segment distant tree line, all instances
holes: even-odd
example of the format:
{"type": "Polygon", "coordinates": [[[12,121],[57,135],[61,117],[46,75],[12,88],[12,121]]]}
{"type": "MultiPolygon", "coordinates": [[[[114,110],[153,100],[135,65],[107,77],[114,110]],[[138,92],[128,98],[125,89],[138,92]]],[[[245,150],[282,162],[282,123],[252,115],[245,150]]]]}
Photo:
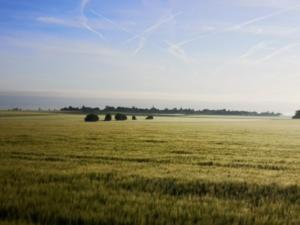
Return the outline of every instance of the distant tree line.
{"type": "Polygon", "coordinates": [[[88,113],[94,113],[98,114],[103,113],[117,113],[140,114],[174,114],[197,115],[221,115],[244,116],[280,116],[280,113],[269,112],[265,112],[245,111],[228,110],[224,109],[216,110],[205,109],[201,110],[178,108],[169,109],[167,108],[163,109],[159,109],[154,107],[150,108],[125,107],[120,107],[106,106],[103,110],[98,107],[92,108],[94,107],[88,107],[84,106],[80,107],[76,107],[68,106],[70,107],[65,107],[61,109],[62,112],[66,112],[83,113],[87,114],[88,113]]]}

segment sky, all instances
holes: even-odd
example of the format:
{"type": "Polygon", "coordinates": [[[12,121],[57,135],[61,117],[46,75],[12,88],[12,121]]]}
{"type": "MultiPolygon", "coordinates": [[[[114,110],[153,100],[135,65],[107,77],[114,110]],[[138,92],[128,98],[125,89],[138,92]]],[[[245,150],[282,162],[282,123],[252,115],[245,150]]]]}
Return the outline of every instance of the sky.
{"type": "Polygon", "coordinates": [[[294,0],[150,0],[0,0],[0,107],[58,107],[71,104],[96,106],[115,105],[149,107],[155,106],[162,107],[220,108],[265,111],[276,111],[289,114],[300,108],[300,19],[300,1],[294,0]]]}

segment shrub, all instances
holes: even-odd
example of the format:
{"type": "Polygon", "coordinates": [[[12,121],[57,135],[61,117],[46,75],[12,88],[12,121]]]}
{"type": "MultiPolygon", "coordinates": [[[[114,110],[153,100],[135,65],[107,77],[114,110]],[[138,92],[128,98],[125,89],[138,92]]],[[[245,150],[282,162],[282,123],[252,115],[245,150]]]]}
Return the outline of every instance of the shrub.
{"type": "Polygon", "coordinates": [[[146,118],[146,120],[153,120],[155,118],[151,115],[148,115],[146,118]]]}
{"type": "Polygon", "coordinates": [[[117,113],[115,116],[115,120],[119,121],[123,120],[127,120],[127,116],[125,114],[117,113]]]}
{"type": "Polygon", "coordinates": [[[112,118],[111,114],[106,114],[105,117],[104,121],[111,121],[112,119],[112,118]]]}
{"type": "Polygon", "coordinates": [[[136,116],[134,114],[132,117],[132,120],[137,120],[136,116]]]}
{"type": "Polygon", "coordinates": [[[95,122],[99,121],[99,119],[98,115],[94,114],[88,114],[87,116],[86,114],[85,121],[86,122],[95,122]]]}

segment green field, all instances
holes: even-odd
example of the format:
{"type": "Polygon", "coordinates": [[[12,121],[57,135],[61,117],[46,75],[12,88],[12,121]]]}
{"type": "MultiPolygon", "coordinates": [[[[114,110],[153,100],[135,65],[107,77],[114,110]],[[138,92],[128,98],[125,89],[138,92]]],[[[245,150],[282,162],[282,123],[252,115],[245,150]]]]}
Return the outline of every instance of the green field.
{"type": "Polygon", "coordinates": [[[82,115],[70,115],[43,113],[0,112],[0,225],[9,224],[40,224],[59,225],[72,224],[76,225],[91,224],[184,224],[223,225],[284,224],[300,225],[300,121],[277,118],[217,117],[157,117],[151,122],[139,117],[137,121],[84,123],[82,115]]]}

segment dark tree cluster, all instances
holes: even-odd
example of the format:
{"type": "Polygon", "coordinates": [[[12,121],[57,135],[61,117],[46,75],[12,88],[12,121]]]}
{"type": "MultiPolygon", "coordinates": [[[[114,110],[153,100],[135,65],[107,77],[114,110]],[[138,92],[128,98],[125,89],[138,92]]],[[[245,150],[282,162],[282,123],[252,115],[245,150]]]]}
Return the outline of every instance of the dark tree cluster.
{"type": "MultiPolygon", "coordinates": [[[[87,122],[95,122],[99,121],[99,116],[96,114],[91,113],[86,115],[84,120],[87,122]]],[[[118,113],[116,114],[115,115],[115,120],[118,121],[122,121],[127,120],[127,116],[126,114],[118,113]]],[[[104,118],[104,121],[111,121],[112,119],[112,115],[110,114],[106,114],[104,118]]],[[[132,118],[132,120],[137,120],[135,115],[133,115],[132,118]]]]}
{"type": "Polygon", "coordinates": [[[99,121],[99,119],[98,115],[94,114],[88,114],[87,116],[86,114],[85,121],[88,122],[95,122],[99,121]]]}
{"type": "Polygon", "coordinates": [[[300,119],[300,110],[299,110],[297,111],[296,111],[295,115],[291,118],[295,119],[300,119]]]}
{"type": "Polygon", "coordinates": [[[115,116],[115,120],[120,121],[128,120],[127,119],[127,115],[121,113],[117,113],[115,116]]]}
{"type": "Polygon", "coordinates": [[[112,118],[111,114],[106,114],[105,117],[104,121],[111,121],[112,119],[112,118]]]}
{"type": "Polygon", "coordinates": [[[168,108],[163,109],[159,109],[154,107],[150,108],[125,107],[120,107],[106,106],[103,110],[97,107],[95,108],[82,106],[77,108],[70,106],[60,109],[64,112],[85,113],[93,113],[98,114],[102,113],[107,114],[121,113],[126,114],[153,114],[173,114],[196,115],[223,115],[246,116],[280,116],[280,113],[268,112],[261,112],[261,113],[253,111],[240,111],[223,109],[217,110],[213,110],[207,109],[199,110],[179,108],[168,109],[168,108]]]}

